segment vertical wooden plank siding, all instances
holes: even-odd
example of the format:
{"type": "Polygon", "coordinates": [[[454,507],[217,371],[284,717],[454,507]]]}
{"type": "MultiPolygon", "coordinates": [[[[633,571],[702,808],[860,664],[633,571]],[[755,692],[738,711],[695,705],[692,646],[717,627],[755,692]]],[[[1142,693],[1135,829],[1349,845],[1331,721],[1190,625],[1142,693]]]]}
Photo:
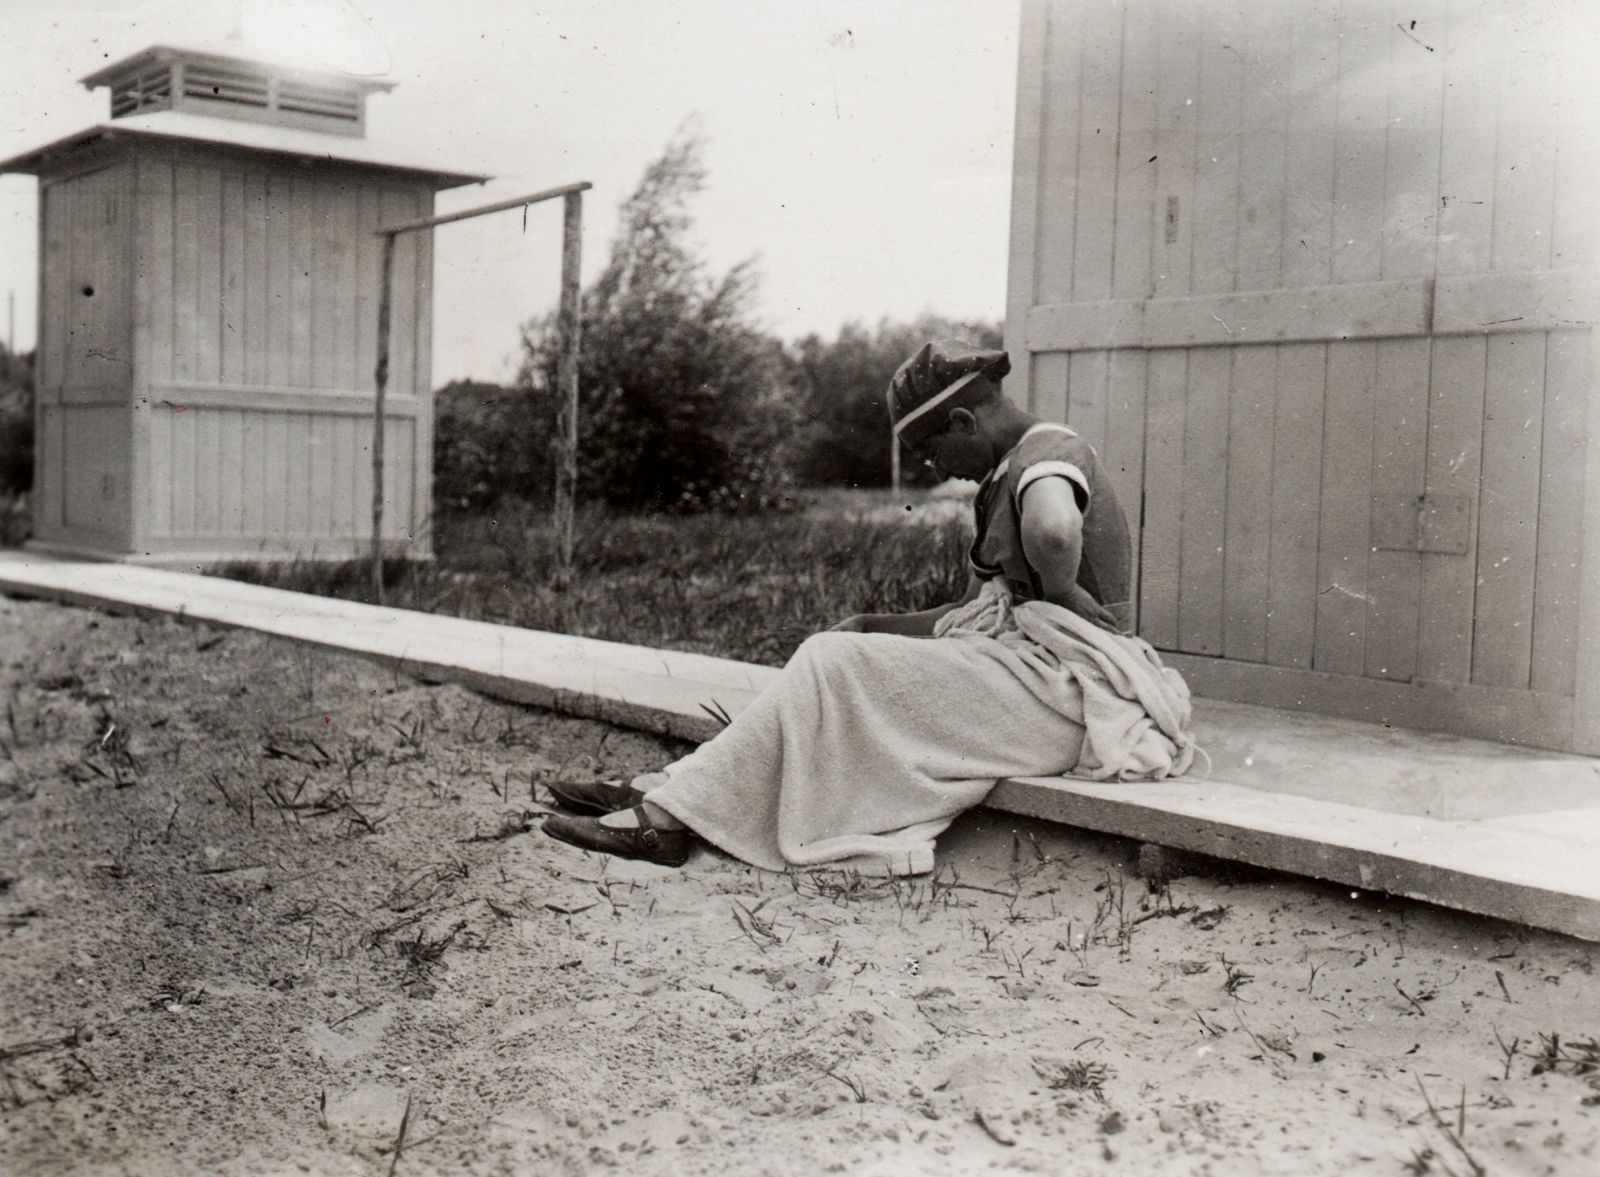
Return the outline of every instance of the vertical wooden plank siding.
{"type": "MultiPolygon", "coordinates": [[[[1076,134],[1077,156],[1072,172],[1076,182],[1070,281],[1064,302],[1102,301],[1111,297],[1118,198],[1123,11],[1122,4],[1082,4],[1079,122],[1076,134]]],[[[1107,435],[1108,353],[1100,349],[1071,354],[1068,372],[1067,416],[1074,428],[1102,452],[1107,435]]]]}
{"type": "Polygon", "coordinates": [[[1189,653],[1219,655],[1223,652],[1223,599],[1225,520],[1229,472],[1227,463],[1230,389],[1234,348],[1194,348],[1189,355],[1182,484],[1178,648],[1189,653]]]}
{"type": "Polygon", "coordinates": [[[289,198],[291,266],[288,285],[289,313],[289,342],[288,385],[303,388],[312,386],[313,314],[311,273],[316,264],[317,230],[315,220],[319,182],[305,177],[296,177],[290,182],[289,198]]]}
{"type": "Polygon", "coordinates": [[[243,177],[242,235],[244,272],[239,330],[243,343],[243,381],[250,384],[269,383],[270,309],[268,245],[269,229],[268,179],[264,171],[250,170],[243,177]]]}
{"type": "Polygon", "coordinates": [[[196,166],[197,198],[195,207],[197,248],[195,281],[196,285],[194,346],[194,379],[217,382],[221,377],[221,359],[223,324],[222,282],[223,256],[222,223],[222,174],[218,166],[196,166]]]}
{"type": "Polygon", "coordinates": [[[1286,174],[1282,260],[1282,286],[1292,289],[1325,285],[1331,280],[1336,122],[1338,103],[1338,53],[1329,46],[1325,20],[1309,17],[1293,20],[1287,88],[1286,174]]]}
{"type": "Polygon", "coordinates": [[[1244,43],[1239,110],[1240,137],[1237,174],[1239,211],[1236,289],[1247,291],[1278,289],[1281,284],[1287,187],[1287,127],[1290,110],[1291,58],[1294,25],[1306,17],[1293,4],[1277,3],[1242,8],[1239,38],[1244,43]]]}
{"type": "Polygon", "coordinates": [[[67,331],[66,303],[65,298],[69,283],[61,278],[69,273],[70,209],[69,189],[63,181],[40,183],[40,259],[41,281],[36,371],[37,388],[59,390],[63,379],[63,349],[67,331]]]}
{"type": "Polygon", "coordinates": [[[1342,0],[1337,23],[1339,70],[1336,126],[1333,222],[1332,279],[1335,283],[1374,281],[1381,275],[1388,113],[1388,58],[1392,40],[1404,38],[1387,19],[1375,19],[1379,7],[1387,17],[1388,0],[1342,0]]]}
{"type": "Polygon", "coordinates": [[[1242,346],[1235,353],[1229,406],[1228,461],[1224,563],[1223,654],[1230,659],[1259,662],[1266,660],[1269,599],[1272,462],[1277,374],[1277,346],[1242,346]]]}
{"type": "Polygon", "coordinates": [[[1416,678],[1438,681],[1470,682],[1472,622],[1476,607],[1477,520],[1481,469],[1487,336],[1455,336],[1435,339],[1430,388],[1427,467],[1425,493],[1431,500],[1457,496],[1468,503],[1472,516],[1467,553],[1423,553],[1416,678]]]}
{"type": "Polygon", "coordinates": [[[1116,218],[1119,210],[1120,111],[1122,92],[1123,22],[1124,4],[1101,3],[1082,4],[1083,18],[1077,163],[1070,169],[1076,180],[1075,220],[1070,284],[1065,302],[1101,301],[1111,297],[1116,218]]]}
{"type": "Polygon", "coordinates": [[[1152,262],[1154,235],[1157,231],[1157,137],[1158,35],[1156,7],[1148,2],[1123,5],[1124,20],[1116,194],[1114,217],[1112,281],[1109,297],[1119,299],[1145,298],[1154,294],[1152,262]]]}
{"type": "MultiPolygon", "coordinates": [[[[1479,514],[1487,340],[1480,336],[1448,336],[1435,339],[1429,405],[1426,495],[1464,497],[1472,514],[1467,553],[1422,553],[1417,678],[1437,681],[1471,681],[1472,634],[1477,594],[1477,523],[1479,514]]],[[[1485,55],[1493,50],[1483,33],[1492,17],[1486,0],[1449,0],[1445,35],[1434,43],[1440,55],[1444,83],[1441,109],[1439,202],[1435,262],[1439,276],[1483,272],[1490,266],[1498,99],[1501,70],[1485,55]]]]}
{"type": "Polygon", "coordinates": [[[291,383],[290,357],[293,345],[291,276],[295,259],[294,207],[292,200],[293,178],[270,173],[265,179],[268,283],[268,306],[266,340],[266,361],[267,383],[285,387],[291,383]]]}
{"type": "Polygon", "coordinates": [[[1384,279],[1430,277],[1434,274],[1439,204],[1440,150],[1444,73],[1442,52],[1448,0],[1392,0],[1386,28],[1391,47],[1387,117],[1381,275],[1384,279]]]}
{"type": "Polygon", "coordinates": [[[1062,352],[1037,353],[1033,358],[1030,371],[1030,386],[1026,403],[1028,410],[1043,419],[1063,422],[1067,422],[1069,409],[1068,390],[1070,354],[1062,352]]]}
{"type": "Polygon", "coordinates": [[[325,422],[331,436],[330,493],[333,509],[329,523],[329,533],[338,537],[353,537],[368,530],[361,525],[363,518],[370,519],[363,508],[372,502],[371,476],[373,417],[358,418],[341,415],[325,422]]]}
{"type": "Polygon", "coordinates": [[[285,497],[285,534],[304,540],[316,535],[311,510],[314,499],[313,472],[315,461],[310,423],[306,413],[282,414],[285,422],[286,490],[285,497]]]}
{"type": "Polygon", "coordinates": [[[1472,682],[1524,690],[1530,682],[1532,613],[1537,547],[1540,442],[1543,430],[1545,335],[1531,334],[1489,335],[1488,345],[1477,558],[1478,591],[1473,633],[1472,682]]]}
{"type": "Polygon", "coordinates": [[[1579,627],[1580,562],[1582,557],[1584,472],[1591,440],[1587,435],[1588,400],[1593,381],[1590,362],[1590,343],[1587,332],[1551,332],[1547,342],[1540,478],[1530,684],[1533,690],[1565,695],[1574,694],[1579,627]]]}
{"type": "Polygon", "coordinates": [[[287,486],[292,458],[288,452],[288,421],[285,413],[265,413],[261,430],[261,502],[258,515],[260,535],[274,546],[282,544],[287,537],[287,486]]]}
{"type": "Polygon", "coordinates": [[[215,479],[211,482],[208,497],[217,503],[214,530],[224,536],[237,536],[243,533],[244,499],[258,493],[259,484],[249,485],[244,481],[249,442],[246,432],[249,413],[235,408],[206,413],[216,424],[215,450],[207,455],[205,464],[208,468],[215,461],[215,479]]]}
{"type": "Polygon", "coordinates": [[[333,287],[333,307],[330,332],[333,357],[329,380],[337,387],[350,390],[357,387],[358,356],[356,351],[359,273],[357,263],[359,223],[356,188],[342,182],[336,189],[330,237],[331,283],[333,287]]]}
{"type": "Polygon", "coordinates": [[[1026,332],[1027,313],[1034,300],[1038,231],[1042,127],[1046,105],[1044,86],[1044,56],[1051,37],[1051,7],[1046,0],[1022,0],[1014,145],[1005,334],[1005,346],[1012,360],[1012,374],[1005,382],[1006,394],[1019,404],[1026,404],[1030,383],[1030,356],[1026,332]]]}
{"type": "MultiPolygon", "coordinates": [[[[1371,473],[1373,511],[1394,511],[1404,503],[1414,519],[1426,487],[1427,417],[1432,342],[1427,339],[1388,339],[1377,341],[1375,416],[1371,473]]],[[[1415,673],[1420,604],[1421,554],[1415,550],[1387,550],[1374,545],[1369,555],[1369,601],[1367,608],[1364,672],[1369,677],[1409,681],[1415,673]]]]}
{"type": "MultiPolygon", "coordinates": [[[[1194,189],[1201,46],[1207,35],[1207,16],[1183,0],[1152,0],[1157,22],[1154,164],[1155,194],[1152,233],[1152,291],[1158,298],[1189,293],[1193,257],[1194,189]]],[[[1190,352],[1184,348],[1152,351],[1147,358],[1146,402],[1145,491],[1142,506],[1139,613],[1141,634],[1158,647],[1177,648],[1180,641],[1180,601],[1183,582],[1184,500],[1190,352]]]]}
{"type": "MultiPolygon", "coordinates": [[[[1157,83],[1158,13],[1150,3],[1124,5],[1117,186],[1110,298],[1147,298],[1154,293],[1153,253],[1157,214],[1157,83]]],[[[1136,556],[1141,549],[1145,468],[1147,353],[1138,349],[1112,350],[1108,360],[1105,439],[1100,455],[1128,521],[1132,549],[1136,556]]],[[[1140,568],[1136,557],[1131,597],[1135,630],[1139,630],[1140,568]]]]}
{"type": "MultiPolygon", "coordinates": [[[[1432,0],[1410,7],[1393,0],[1384,29],[1388,43],[1388,82],[1379,278],[1387,279],[1431,277],[1434,272],[1443,78],[1441,54],[1429,45],[1445,33],[1446,0],[1432,0]]],[[[1427,484],[1427,422],[1432,343],[1426,339],[1380,340],[1377,345],[1377,384],[1372,483],[1374,511],[1396,511],[1399,503],[1420,503],[1427,484]]],[[[1369,677],[1408,681],[1415,675],[1421,603],[1422,553],[1374,547],[1370,554],[1365,671],[1369,677]]]]}
{"type": "Polygon", "coordinates": [[[337,387],[338,310],[338,251],[340,247],[336,224],[339,189],[335,181],[319,182],[310,189],[307,230],[311,242],[310,291],[310,387],[337,387]]]}
{"type": "Polygon", "coordinates": [[[1278,361],[1278,396],[1273,430],[1267,617],[1267,662],[1280,666],[1310,670],[1313,660],[1317,592],[1323,441],[1323,415],[1328,345],[1321,343],[1293,343],[1280,346],[1278,361]]]}
{"type": "MultiPolygon", "coordinates": [[[[400,363],[391,364],[390,396],[416,396],[414,357],[420,307],[417,286],[417,255],[422,234],[408,233],[397,237],[394,271],[396,284],[391,339],[394,357],[401,357],[400,363]]],[[[384,198],[388,224],[405,221],[422,215],[415,192],[405,189],[388,189],[384,198]]]]}
{"type": "Polygon", "coordinates": [[[1361,674],[1364,664],[1366,609],[1368,601],[1368,574],[1376,362],[1376,345],[1368,341],[1346,341],[1328,344],[1328,369],[1324,424],[1314,669],[1340,674],[1361,674]]]}
{"type": "MultiPolygon", "coordinates": [[[[201,293],[199,243],[199,173],[195,163],[175,156],[173,167],[173,379],[193,381],[199,379],[197,360],[199,348],[199,300],[201,293]]],[[[196,495],[197,480],[202,474],[197,465],[201,412],[182,405],[174,406],[172,420],[172,512],[174,531],[181,535],[192,535],[202,523],[201,512],[209,498],[210,484],[205,495],[196,495]]]]}
{"type": "Polygon", "coordinates": [[[1034,304],[1066,303],[1071,298],[1079,182],[1078,157],[1082,108],[1084,22],[1086,5],[1063,0],[1053,0],[1050,11],[1050,34],[1045,52],[1042,127],[1040,146],[1037,259],[1032,296],[1034,304]]]}
{"type": "Polygon", "coordinates": [[[363,186],[357,200],[356,244],[355,249],[356,273],[356,318],[355,329],[356,363],[354,388],[366,392],[375,392],[376,334],[378,307],[378,289],[381,277],[381,246],[375,232],[381,226],[381,210],[377,194],[368,186],[363,186]]]}
{"type": "Polygon", "coordinates": [[[1207,16],[1186,0],[1151,0],[1159,14],[1161,30],[1156,91],[1156,196],[1154,250],[1154,293],[1161,298],[1189,293],[1193,259],[1194,193],[1198,114],[1195,105],[1200,85],[1200,46],[1209,34],[1207,16]]]}
{"type": "Polygon", "coordinates": [[[1140,634],[1155,646],[1168,649],[1177,647],[1179,629],[1180,549],[1184,464],[1185,408],[1189,352],[1180,348],[1151,351],[1147,358],[1145,476],[1140,549],[1140,634]]]}
{"type": "Polygon", "coordinates": [[[1443,57],[1444,88],[1442,102],[1438,228],[1436,263],[1439,276],[1484,272],[1491,267],[1491,228],[1494,210],[1496,135],[1498,92],[1503,72],[1498,63],[1485,58],[1494,40],[1483,35],[1491,20],[1491,0],[1450,0],[1446,36],[1437,48],[1443,57]]]}
{"type": "MultiPolygon", "coordinates": [[[[1136,557],[1142,547],[1141,530],[1144,497],[1146,398],[1148,353],[1141,350],[1125,349],[1111,352],[1109,360],[1107,434],[1100,456],[1127,519],[1132,550],[1136,557]]],[[[1137,632],[1137,605],[1141,598],[1138,582],[1139,569],[1137,558],[1131,598],[1137,632]]]]}
{"type": "Polygon", "coordinates": [[[1067,405],[1068,419],[1073,427],[1099,450],[1103,450],[1107,434],[1109,363],[1109,352],[1101,349],[1070,352],[1067,385],[1067,405]]]}
{"type": "MultiPolygon", "coordinates": [[[[1195,148],[1191,246],[1192,256],[1190,291],[1196,293],[1230,292],[1237,289],[1241,117],[1242,56],[1232,44],[1239,22],[1232,8],[1211,11],[1199,43],[1199,84],[1195,102],[1197,128],[1195,148]]],[[[1219,342],[1228,328],[1219,324],[1219,342]]]]}
{"type": "Polygon", "coordinates": [[[239,384],[245,380],[245,244],[246,240],[245,175],[228,169],[221,174],[220,234],[221,238],[220,327],[220,378],[224,383],[239,384]]]}

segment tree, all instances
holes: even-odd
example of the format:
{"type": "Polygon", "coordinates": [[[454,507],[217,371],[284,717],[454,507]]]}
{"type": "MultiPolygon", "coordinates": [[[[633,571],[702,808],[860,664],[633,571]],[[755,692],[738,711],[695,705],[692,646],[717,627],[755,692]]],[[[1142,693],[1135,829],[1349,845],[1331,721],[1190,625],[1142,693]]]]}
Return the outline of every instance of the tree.
{"type": "MultiPolygon", "coordinates": [[[[782,442],[792,431],[794,416],[781,345],[752,324],[749,311],[758,280],[750,261],[714,278],[690,248],[688,201],[704,187],[703,141],[688,124],[647,168],[635,192],[621,205],[619,229],[605,269],[582,297],[582,353],[580,365],[580,498],[636,511],[757,508],[781,490],[786,472],[782,442]]],[[[539,403],[554,403],[558,337],[554,315],[525,326],[519,385],[539,403]]]]}
{"type": "MultiPolygon", "coordinates": [[[[983,347],[1002,347],[1001,328],[985,323],[961,323],[926,314],[908,325],[881,321],[874,334],[859,324],[846,324],[832,343],[813,334],[795,344],[796,379],[807,419],[795,454],[796,478],[806,485],[888,486],[891,480],[891,438],[886,401],[887,386],[899,365],[929,339],[960,338],[983,347]]],[[[915,462],[903,464],[903,480],[912,484],[933,482],[933,474],[915,462]]]]}

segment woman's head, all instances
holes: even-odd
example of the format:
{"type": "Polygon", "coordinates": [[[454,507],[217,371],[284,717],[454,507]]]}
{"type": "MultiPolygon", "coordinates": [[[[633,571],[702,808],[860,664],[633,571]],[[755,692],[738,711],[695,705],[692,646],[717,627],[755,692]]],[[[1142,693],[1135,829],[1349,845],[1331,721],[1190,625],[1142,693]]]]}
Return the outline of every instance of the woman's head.
{"type": "Polygon", "coordinates": [[[924,345],[899,367],[891,381],[887,397],[891,426],[906,444],[914,448],[948,427],[950,411],[957,408],[974,408],[1001,395],[999,382],[1010,370],[1009,356],[1003,351],[976,348],[962,340],[935,340],[924,345]]]}
{"type": "Polygon", "coordinates": [[[1009,356],[1003,351],[976,348],[960,340],[939,340],[926,343],[898,369],[890,383],[887,398],[892,430],[911,450],[933,461],[943,473],[974,477],[965,467],[973,465],[952,452],[951,461],[942,461],[943,439],[960,432],[954,443],[962,443],[988,407],[1003,400],[999,382],[1010,370],[1009,356]]]}

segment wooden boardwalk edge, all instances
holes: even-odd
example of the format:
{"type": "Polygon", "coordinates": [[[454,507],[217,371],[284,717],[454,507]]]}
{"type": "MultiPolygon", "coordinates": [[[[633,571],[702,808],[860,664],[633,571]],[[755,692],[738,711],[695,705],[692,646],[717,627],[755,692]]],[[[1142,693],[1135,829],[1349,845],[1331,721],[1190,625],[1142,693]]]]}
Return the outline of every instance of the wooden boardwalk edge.
{"type": "MultiPolygon", "coordinates": [[[[713,709],[735,716],[777,672],[771,668],[394,610],[167,570],[61,560],[32,553],[0,552],[0,592],[113,612],[176,616],[226,627],[249,629],[331,651],[356,654],[427,682],[451,682],[492,697],[696,742],[712,738],[722,726],[713,709]],[[498,664],[482,655],[485,633],[500,635],[498,664]],[[430,629],[444,638],[419,640],[430,629]]],[[[1001,781],[985,801],[990,808],[1430,903],[1600,941],[1600,876],[1588,866],[1600,857],[1600,820],[1589,824],[1598,837],[1586,840],[1580,823],[1561,837],[1506,820],[1452,821],[1399,814],[1217,781],[1110,785],[1042,778],[1001,781]]]]}

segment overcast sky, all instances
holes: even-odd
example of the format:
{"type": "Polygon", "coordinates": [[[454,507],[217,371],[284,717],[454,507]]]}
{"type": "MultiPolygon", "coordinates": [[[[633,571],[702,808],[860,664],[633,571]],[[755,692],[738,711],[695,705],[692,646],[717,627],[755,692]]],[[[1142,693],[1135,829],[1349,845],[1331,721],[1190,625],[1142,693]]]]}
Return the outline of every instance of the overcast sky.
{"type": "MultiPolygon", "coordinates": [[[[394,92],[369,100],[369,139],[412,146],[462,169],[496,175],[492,184],[440,193],[441,212],[578,179],[593,181],[585,235],[585,280],[603,263],[619,202],[687,116],[698,115],[709,142],[710,185],[693,209],[704,254],[718,270],[756,254],[761,261],[761,322],[784,338],[834,333],[843,322],[909,318],[926,309],[953,317],[999,319],[1003,313],[1019,0],[301,0],[0,0],[0,159],[108,117],[108,91],[86,91],[76,79],[152,43],[220,41],[237,22],[262,47],[397,82],[394,92]]],[[[436,231],[435,384],[460,376],[500,379],[514,366],[518,323],[553,306],[558,280],[559,206],[532,210],[525,235],[517,212],[436,231]]],[[[15,290],[17,347],[31,348],[35,332],[36,192],[32,177],[0,176],[0,298],[15,290]]]]}

